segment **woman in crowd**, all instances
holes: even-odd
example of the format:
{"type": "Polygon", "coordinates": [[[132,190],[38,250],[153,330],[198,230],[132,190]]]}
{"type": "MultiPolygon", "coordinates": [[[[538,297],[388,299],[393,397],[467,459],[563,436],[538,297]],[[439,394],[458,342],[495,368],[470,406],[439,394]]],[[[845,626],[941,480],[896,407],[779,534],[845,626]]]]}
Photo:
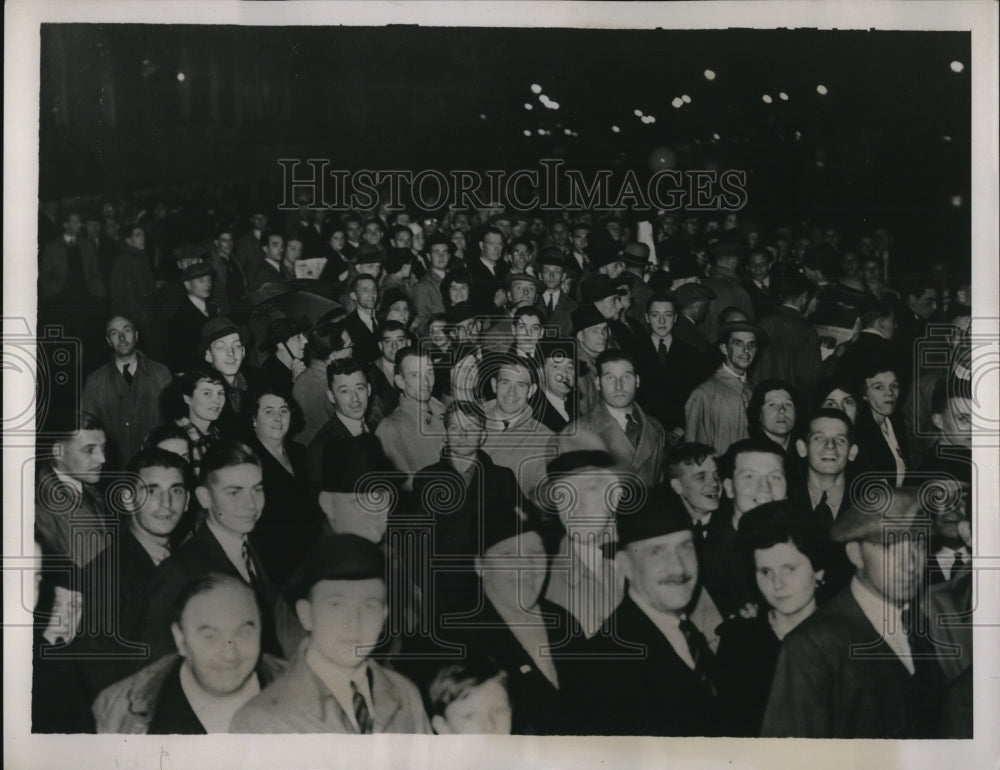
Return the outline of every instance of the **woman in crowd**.
{"type": "Polygon", "coordinates": [[[472,283],[472,276],[464,269],[449,271],[443,278],[440,289],[443,302],[446,311],[460,302],[467,302],[470,298],[472,283]]]}
{"type": "Polygon", "coordinates": [[[741,520],[737,540],[740,555],[755,578],[755,583],[764,601],[761,610],[755,618],[738,617],[725,621],[719,630],[720,638],[717,654],[725,713],[723,722],[729,725],[728,735],[749,737],[759,735],[764,713],[782,642],[786,635],[812,614],[816,608],[816,591],[824,579],[824,535],[814,525],[801,517],[787,501],[765,503],[746,513],[741,520]]]}
{"type": "Polygon", "coordinates": [[[146,436],[142,446],[143,450],[156,447],[180,456],[190,464],[192,456],[192,449],[191,442],[188,432],[183,428],[173,423],[167,423],[151,430],[146,436]]]}
{"type": "Polygon", "coordinates": [[[186,432],[190,443],[190,459],[192,471],[197,479],[202,458],[212,444],[221,438],[216,422],[221,414],[226,399],[223,379],[218,373],[205,369],[195,369],[179,375],[163,393],[161,404],[164,416],[186,432]]]}
{"type": "Polygon", "coordinates": [[[900,386],[896,373],[883,361],[872,361],[861,378],[860,390],[863,394],[855,423],[856,439],[859,449],[856,463],[858,474],[872,474],[877,478],[882,478],[892,487],[902,486],[907,470],[906,460],[908,449],[905,429],[902,416],[897,410],[900,400],[900,386]]]}
{"type": "Polygon", "coordinates": [[[265,500],[264,509],[250,536],[267,574],[277,585],[282,585],[294,570],[302,553],[319,534],[315,509],[308,501],[304,479],[304,447],[288,439],[296,407],[288,396],[274,389],[265,388],[256,392],[248,401],[248,415],[253,434],[248,444],[261,460],[265,500]]]}
{"type": "Polygon", "coordinates": [[[411,321],[414,315],[412,301],[402,289],[393,288],[383,291],[380,303],[384,315],[381,319],[382,323],[391,320],[401,322],[409,333],[411,321]]]}
{"type": "Polygon", "coordinates": [[[835,377],[820,384],[818,390],[819,398],[817,404],[818,408],[830,408],[839,409],[845,413],[853,424],[856,420],[858,409],[858,399],[854,392],[854,383],[848,383],[845,378],[835,377]]]}

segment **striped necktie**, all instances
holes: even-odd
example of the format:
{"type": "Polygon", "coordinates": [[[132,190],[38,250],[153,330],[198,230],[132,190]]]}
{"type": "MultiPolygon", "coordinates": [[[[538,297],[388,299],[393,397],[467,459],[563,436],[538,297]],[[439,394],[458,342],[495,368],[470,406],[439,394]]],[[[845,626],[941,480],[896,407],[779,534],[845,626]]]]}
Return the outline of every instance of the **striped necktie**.
{"type": "Polygon", "coordinates": [[[366,701],[364,696],[358,688],[353,679],[350,684],[352,695],[352,703],[360,734],[371,734],[373,731],[373,725],[371,715],[366,701]]]}

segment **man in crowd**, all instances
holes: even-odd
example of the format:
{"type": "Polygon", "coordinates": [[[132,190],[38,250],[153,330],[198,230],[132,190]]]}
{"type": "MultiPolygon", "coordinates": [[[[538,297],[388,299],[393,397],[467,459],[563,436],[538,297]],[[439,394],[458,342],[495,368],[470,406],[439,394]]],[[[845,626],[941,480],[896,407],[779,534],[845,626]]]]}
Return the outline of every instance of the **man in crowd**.
{"type": "Polygon", "coordinates": [[[437,233],[426,240],[430,265],[429,269],[413,286],[411,292],[416,314],[413,326],[414,333],[421,336],[426,333],[431,318],[436,314],[445,312],[440,286],[447,271],[451,256],[450,243],[445,235],[437,233]]]}
{"type": "Polygon", "coordinates": [[[629,242],[624,245],[621,255],[625,268],[623,276],[631,280],[632,284],[631,288],[632,304],[626,311],[626,315],[631,321],[641,325],[647,323],[645,315],[649,299],[654,295],[655,289],[645,281],[646,268],[651,265],[649,261],[650,253],[649,246],[644,243],[629,242]]]}
{"type": "Polygon", "coordinates": [[[542,285],[538,302],[545,312],[544,320],[546,325],[553,325],[559,328],[560,335],[568,337],[572,334],[571,314],[578,304],[562,289],[565,272],[565,257],[559,249],[550,246],[542,249],[537,261],[536,265],[542,285]]]}
{"type": "Polygon", "coordinates": [[[809,303],[813,286],[802,276],[792,275],[781,279],[779,286],[783,304],[759,322],[760,327],[769,340],[769,345],[758,354],[754,369],[757,381],[772,379],[784,380],[798,389],[801,393],[812,394],[822,373],[822,364],[819,335],[803,314],[809,303]]]}
{"type": "Polygon", "coordinates": [[[261,204],[254,204],[250,207],[253,209],[249,218],[250,228],[241,235],[236,245],[235,257],[243,273],[249,281],[253,281],[263,259],[264,239],[268,222],[268,217],[261,204]]]}
{"type": "Polygon", "coordinates": [[[139,734],[204,734],[228,732],[233,717],[239,709],[284,671],[285,662],[261,651],[262,620],[259,606],[252,590],[240,580],[228,574],[210,573],[185,585],[177,599],[177,606],[171,630],[178,652],[168,654],[131,676],[107,688],[95,701],[93,709],[98,733],[139,734]]]}
{"type": "Polygon", "coordinates": [[[747,279],[741,283],[750,298],[756,318],[762,319],[780,305],[782,300],[777,285],[771,274],[774,261],[770,252],[763,248],[754,248],[749,253],[746,265],[747,279]]]}
{"type": "Polygon", "coordinates": [[[752,304],[749,296],[741,284],[739,269],[744,251],[742,244],[732,238],[724,238],[711,245],[709,255],[715,262],[710,276],[703,283],[715,296],[709,303],[707,314],[701,324],[701,328],[707,340],[715,339],[719,332],[718,319],[722,310],[729,307],[738,307],[751,321],[755,318],[752,304]]]}
{"type": "Polygon", "coordinates": [[[684,431],[684,405],[698,381],[698,374],[703,366],[702,359],[697,350],[676,337],[673,333],[677,317],[676,303],[670,294],[653,294],[645,305],[645,322],[649,332],[636,340],[636,371],[644,383],[637,396],[642,408],[658,419],[667,432],[667,441],[672,445],[678,442],[684,431]]]}
{"type": "Polygon", "coordinates": [[[206,261],[211,268],[214,277],[211,298],[222,314],[227,316],[248,291],[248,281],[238,260],[234,254],[234,244],[232,230],[227,223],[216,226],[212,248],[206,261]]]}
{"type": "Polygon", "coordinates": [[[717,514],[717,525],[711,528],[701,550],[702,583],[724,619],[735,616],[756,598],[756,592],[745,570],[736,543],[736,535],[743,514],[762,504],[786,499],[787,491],[783,456],[779,447],[772,442],[762,439],[747,439],[735,442],[719,460],[719,471],[727,501],[717,514]]]}
{"type": "Polygon", "coordinates": [[[51,416],[46,427],[51,444],[51,455],[38,463],[35,475],[35,537],[47,554],[70,558],[76,566],[83,567],[108,545],[111,531],[102,494],[97,487],[106,459],[106,433],[102,421],[85,411],[51,416]]]}
{"type": "Polygon", "coordinates": [[[280,282],[294,278],[294,273],[290,273],[284,262],[285,250],[284,238],[278,232],[271,232],[264,235],[261,255],[256,264],[256,268],[251,277],[251,289],[255,290],[267,283],[280,282]]]}
{"type": "Polygon", "coordinates": [[[608,348],[608,326],[606,318],[590,302],[576,308],[571,315],[573,332],[576,341],[577,371],[578,415],[583,416],[598,404],[600,399],[597,389],[597,381],[596,358],[608,348]]]}
{"type": "Polygon", "coordinates": [[[544,477],[546,464],[553,454],[554,434],[546,427],[534,419],[530,402],[538,387],[532,364],[510,354],[496,354],[487,359],[483,366],[491,375],[490,384],[497,397],[483,405],[487,436],[483,449],[497,465],[510,468],[515,472],[522,494],[531,501],[537,500],[538,486],[544,477]]]}
{"type": "Polygon", "coordinates": [[[403,487],[411,489],[413,474],[437,460],[443,445],[444,431],[443,420],[444,406],[432,396],[434,381],[434,371],[429,356],[409,346],[397,352],[394,382],[400,393],[399,404],[396,409],[383,419],[374,432],[394,468],[408,477],[403,487]]]}
{"type": "Polygon", "coordinates": [[[734,322],[723,325],[719,330],[718,348],[723,356],[723,361],[713,376],[694,389],[685,405],[685,440],[713,445],[721,455],[733,443],[748,436],[747,408],[753,389],[748,373],[760,346],[765,343],[766,338],[758,327],[746,322],[734,322]]]}
{"type": "Polygon", "coordinates": [[[199,503],[207,512],[206,522],[190,539],[159,566],[151,581],[140,639],[149,644],[154,658],[175,650],[176,639],[172,637],[171,625],[178,596],[187,584],[212,572],[231,575],[253,589],[261,608],[263,649],[274,654],[281,654],[274,628],[273,611],[275,596],[274,589],[248,538],[263,510],[264,495],[260,460],[246,444],[233,441],[220,441],[212,446],[201,461],[200,478],[195,492],[199,503]]]}
{"type": "Polygon", "coordinates": [[[581,276],[581,280],[590,274],[590,262],[588,254],[588,246],[591,229],[590,225],[581,221],[573,224],[569,234],[569,263],[573,271],[581,276]]]}
{"type": "Polygon", "coordinates": [[[623,578],[615,568],[614,560],[601,547],[615,539],[615,515],[619,502],[625,493],[625,472],[616,466],[613,459],[607,452],[596,450],[576,450],[563,453],[548,463],[543,499],[556,512],[565,532],[551,563],[546,598],[564,608],[577,620],[586,636],[592,636],[602,628],[620,603],[624,594],[623,578]]]}
{"type": "Polygon", "coordinates": [[[371,659],[372,648],[381,637],[389,610],[385,559],[376,544],[355,535],[332,535],[320,541],[307,557],[290,592],[297,617],[309,635],[304,649],[285,673],[244,706],[232,720],[231,732],[260,734],[271,733],[428,733],[432,732],[418,690],[408,679],[371,659]]]}
{"type": "Polygon", "coordinates": [[[943,676],[935,657],[933,641],[917,623],[921,609],[917,605],[925,561],[925,544],[920,535],[925,526],[917,493],[910,489],[888,489],[890,497],[883,510],[868,510],[854,502],[835,522],[830,533],[834,541],[845,544],[846,553],[855,570],[851,583],[787,636],[782,646],[762,729],[763,737],[860,738],[914,739],[935,737],[940,727],[943,676]]]}
{"type": "Polygon", "coordinates": [[[535,419],[557,434],[577,417],[577,401],[574,387],[576,379],[573,345],[570,341],[556,340],[546,340],[539,343],[540,355],[543,363],[540,377],[541,383],[533,401],[533,414],[535,419]]]}
{"type": "Polygon", "coordinates": [[[707,358],[712,357],[711,344],[700,327],[708,314],[709,303],[715,296],[714,291],[698,282],[694,281],[674,287],[672,294],[677,315],[674,336],[697,350],[707,358]]]}
{"type": "MultiPolygon", "coordinates": [[[[863,371],[867,371],[872,362],[889,362],[899,360],[899,353],[893,341],[897,330],[896,309],[892,303],[873,300],[862,308],[860,315],[861,329],[856,340],[844,351],[837,363],[836,374],[847,382],[855,383],[860,381],[863,371]]],[[[893,369],[904,374],[902,369],[893,369]]]]}
{"type": "Polygon", "coordinates": [[[221,315],[206,322],[202,328],[200,348],[203,352],[204,361],[222,377],[225,390],[225,403],[217,423],[218,429],[223,436],[238,436],[243,428],[241,412],[244,396],[248,388],[247,380],[241,370],[245,356],[245,350],[242,331],[232,320],[221,315]]]}
{"type": "Polygon", "coordinates": [[[720,519],[713,516],[719,507],[722,490],[722,485],[712,447],[696,443],[684,443],[672,450],[666,459],[666,475],[669,485],[678,496],[692,523],[696,544],[699,550],[717,527],[720,519]]]}
{"type": "Polygon", "coordinates": [[[206,260],[196,260],[182,269],[180,279],[186,294],[166,325],[165,360],[173,372],[185,371],[194,363],[196,342],[205,323],[218,315],[219,309],[212,298],[214,283],[213,270],[206,260]]]}
{"type": "Polygon", "coordinates": [[[379,324],[375,312],[378,302],[378,287],[376,279],[367,273],[360,273],[352,279],[350,286],[350,297],[357,306],[343,322],[345,330],[349,333],[354,347],[353,355],[361,364],[368,364],[378,359],[380,354],[378,346],[379,338],[379,324]]]}
{"type": "Polygon", "coordinates": [[[507,314],[492,325],[487,332],[481,335],[481,342],[487,352],[507,352],[515,341],[515,312],[522,308],[530,308],[533,316],[538,320],[539,336],[541,328],[540,312],[535,308],[540,282],[534,277],[524,273],[512,273],[508,272],[504,279],[507,298],[507,314]]]}
{"type": "Polygon", "coordinates": [[[147,432],[160,423],[159,399],[162,392],[172,379],[167,367],[146,357],[137,347],[139,333],[131,318],[118,315],[109,319],[105,327],[105,339],[113,354],[111,360],[88,377],[81,396],[81,408],[99,419],[104,425],[109,446],[106,466],[110,470],[120,470],[141,445],[147,432]]]}
{"type": "Polygon", "coordinates": [[[635,401],[640,384],[631,355],[622,351],[608,350],[598,356],[595,363],[599,404],[564,429],[565,437],[576,441],[580,434],[591,434],[597,437],[619,466],[630,469],[644,484],[651,486],[661,482],[665,432],[658,420],[647,413],[635,401]]]}
{"type": "Polygon", "coordinates": [[[606,320],[608,328],[608,335],[607,346],[622,349],[628,349],[628,342],[632,336],[629,329],[618,318],[622,308],[622,296],[627,293],[627,288],[623,288],[620,283],[602,274],[598,274],[582,281],[580,285],[581,289],[581,306],[592,305],[606,320]]]}
{"type": "Polygon", "coordinates": [[[651,488],[637,511],[618,517],[618,540],[608,548],[616,552],[616,563],[627,579],[627,594],[608,622],[614,633],[597,635],[586,644],[588,676],[572,678],[564,689],[565,708],[576,716],[574,733],[614,735],[700,736],[719,734],[724,726],[719,724],[718,677],[714,656],[704,636],[686,613],[698,587],[699,565],[689,517],[664,487],[651,488]]]}
{"type": "Polygon", "coordinates": [[[494,227],[489,227],[483,233],[478,245],[480,253],[478,258],[474,257],[468,260],[469,271],[472,277],[473,285],[477,295],[482,298],[491,298],[496,291],[502,287],[502,282],[509,266],[501,259],[505,240],[502,232],[494,227]]]}
{"type": "Polygon", "coordinates": [[[405,326],[401,322],[389,320],[379,327],[379,347],[381,354],[378,360],[369,365],[366,370],[367,379],[371,387],[371,402],[370,423],[377,426],[385,416],[391,413],[399,405],[399,392],[395,385],[395,362],[397,352],[410,344],[405,326]]]}
{"type": "Polygon", "coordinates": [[[112,311],[131,318],[139,329],[150,335],[154,311],[157,305],[157,289],[151,260],[145,249],[145,232],[142,226],[137,225],[130,228],[123,247],[112,268],[110,279],[110,297],[112,311]]]}

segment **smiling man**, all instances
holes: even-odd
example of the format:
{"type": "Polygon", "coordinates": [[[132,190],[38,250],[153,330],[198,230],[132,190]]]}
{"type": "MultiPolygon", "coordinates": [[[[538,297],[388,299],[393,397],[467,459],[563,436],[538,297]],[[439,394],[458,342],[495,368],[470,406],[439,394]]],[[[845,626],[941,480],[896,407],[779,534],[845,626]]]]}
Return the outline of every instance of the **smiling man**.
{"type": "Polygon", "coordinates": [[[720,326],[717,346],[723,356],[723,362],[712,376],[693,390],[685,406],[685,440],[708,444],[714,447],[720,455],[733,443],[748,436],[747,408],[753,391],[753,382],[748,372],[760,347],[766,343],[766,336],[757,326],[746,322],[735,322],[720,326]]]}
{"type": "Polygon", "coordinates": [[[87,377],[81,398],[82,408],[100,419],[105,426],[109,446],[107,466],[109,470],[120,470],[141,445],[146,433],[160,423],[159,403],[160,395],[172,379],[167,367],[146,357],[137,347],[139,332],[131,319],[118,315],[109,319],[105,327],[105,339],[112,352],[111,360],[87,377]]]}
{"type": "Polygon", "coordinates": [[[598,634],[586,644],[585,652],[596,656],[585,677],[578,677],[563,690],[565,708],[576,717],[573,732],[584,734],[682,736],[705,736],[719,733],[715,659],[705,639],[686,613],[698,586],[699,566],[689,516],[665,486],[650,489],[638,510],[617,517],[616,563],[627,579],[627,595],[608,622],[615,634],[598,634]]]}
{"type": "Polygon", "coordinates": [[[385,558],[376,545],[357,535],[332,535],[320,541],[307,555],[299,575],[289,590],[297,616],[308,635],[303,651],[291,665],[288,671],[243,707],[232,721],[231,733],[339,733],[343,734],[426,733],[432,732],[417,688],[406,678],[371,659],[372,648],[381,638],[389,609],[385,558]]]}
{"type": "Polygon", "coordinates": [[[225,390],[225,403],[217,424],[220,433],[226,437],[236,436],[242,427],[241,409],[243,397],[248,387],[247,381],[241,370],[245,357],[245,348],[241,329],[229,318],[219,316],[206,322],[202,328],[200,349],[203,353],[203,358],[223,379],[225,390]]]}
{"type": "Polygon", "coordinates": [[[261,516],[265,504],[260,460],[247,445],[233,441],[219,441],[210,448],[201,461],[200,478],[195,492],[199,503],[207,514],[205,524],[182,546],[159,566],[151,582],[140,638],[150,646],[155,657],[175,650],[170,629],[174,604],[181,590],[186,584],[211,572],[218,572],[236,577],[253,588],[261,607],[264,649],[274,654],[282,654],[274,629],[273,610],[275,594],[272,584],[247,537],[261,516]]]}
{"type": "Polygon", "coordinates": [[[200,734],[228,732],[233,715],[286,668],[284,662],[267,654],[261,655],[261,614],[253,593],[245,584],[230,575],[211,573],[184,587],[179,596],[171,631],[180,654],[169,654],[130,677],[107,688],[96,700],[93,709],[99,733],[156,734],[200,734]]]}

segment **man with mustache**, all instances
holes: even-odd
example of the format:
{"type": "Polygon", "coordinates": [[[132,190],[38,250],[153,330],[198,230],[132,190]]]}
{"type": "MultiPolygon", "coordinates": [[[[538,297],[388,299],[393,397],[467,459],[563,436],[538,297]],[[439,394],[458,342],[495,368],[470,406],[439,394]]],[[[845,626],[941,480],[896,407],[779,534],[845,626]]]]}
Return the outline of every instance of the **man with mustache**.
{"type": "Polygon", "coordinates": [[[587,676],[569,677],[562,691],[566,710],[573,716],[572,731],[582,734],[676,736],[702,736],[719,734],[716,666],[714,656],[705,639],[686,613],[697,588],[699,569],[690,518],[667,487],[650,488],[637,511],[618,514],[618,540],[607,549],[616,552],[615,561],[627,580],[627,594],[606,625],[615,633],[599,633],[586,643],[581,654],[587,655],[587,676]]]}
{"type": "Polygon", "coordinates": [[[541,385],[533,400],[533,417],[554,432],[559,432],[564,428],[576,417],[577,407],[574,386],[576,379],[576,364],[573,346],[569,340],[543,340],[538,344],[543,364],[541,374],[541,385]]]}
{"type": "Polygon", "coordinates": [[[693,390],[685,406],[685,440],[712,445],[720,455],[734,443],[748,436],[747,408],[753,391],[753,382],[748,372],[760,347],[766,343],[766,335],[754,324],[742,321],[724,324],[720,327],[717,346],[723,356],[723,361],[714,374],[693,390]]]}

